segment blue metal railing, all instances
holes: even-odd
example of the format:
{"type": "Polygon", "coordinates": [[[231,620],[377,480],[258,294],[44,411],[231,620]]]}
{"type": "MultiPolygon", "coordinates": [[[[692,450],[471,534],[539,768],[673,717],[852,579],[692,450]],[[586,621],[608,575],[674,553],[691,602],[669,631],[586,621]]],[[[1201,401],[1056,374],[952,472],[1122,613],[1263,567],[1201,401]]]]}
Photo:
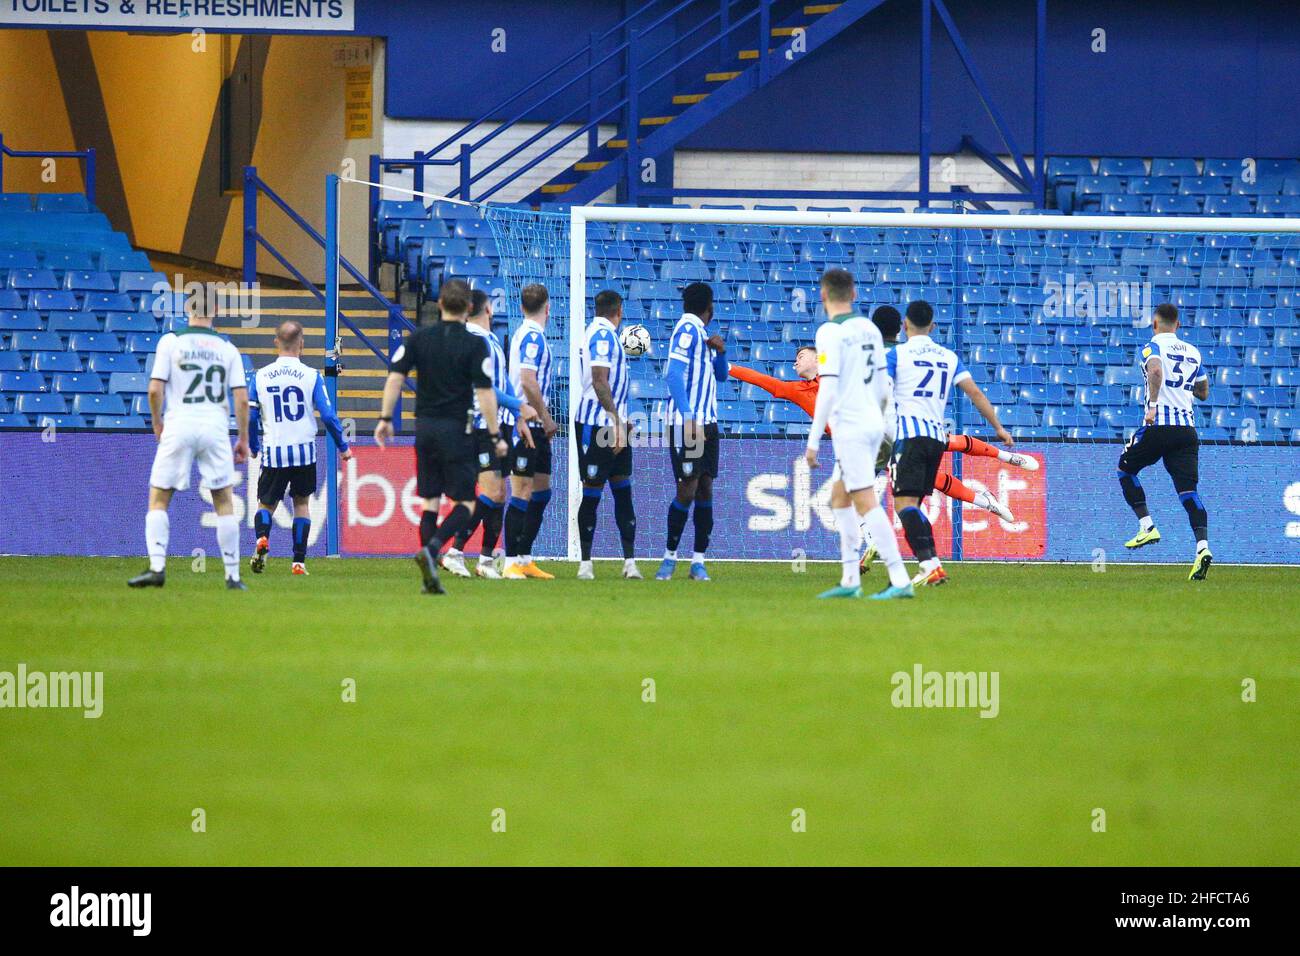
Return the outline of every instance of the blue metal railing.
{"type": "Polygon", "coordinates": [[[13,158],[70,158],[85,160],[84,182],[87,201],[93,206],[96,200],[96,184],[97,166],[96,151],[94,147],[83,150],[15,150],[4,144],[3,135],[0,133],[0,192],[3,192],[4,159],[8,157],[13,158]]]}
{"type": "MultiPolygon", "coordinates": [[[[641,22],[666,0],[650,0],[612,27],[590,35],[586,45],[429,150],[407,157],[372,157],[371,173],[412,168],[415,190],[423,191],[425,166],[460,166],[458,184],[447,195],[469,201],[485,201],[581,136],[587,136],[589,153],[597,149],[599,123],[610,121],[621,124],[628,142],[626,163],[634,159],[644,97],[654,87],[716,44],[723,60],[741,29],[757,23],[760,74],[765,71],[773,0],[680,0],[646,22],[641,22]],[[475,172],[472,167],[474,155],[516,124],[541,113],[544,107],[585,80],[587,98],[475,172]],[[645,38],[687,10],[707,4],[713,11],[683,33],[675,34],[656,50],[641,50],[645,38]],[[474,194],[473,187],[567,123],[580,122],[578,128],[523,162],[521,166],[474,194]],[[642,80],[649,66],[681,47],[684,42],[705,30],[710,31],[707,39],[684,54],[676,55],[647,82],[642,80]],[[500,115],[508,116],[475,142],[463,141],[473,132],[500,115]],[[599,71],[617,66],[620,72],[612,81],[600,86],[599,71]],[[753,8],[737,18],[732,8],[742,2],[753,3],[753,8]],[[546,92],[520,106],[513,105],[546,85],[546,92]],[[624,37],[607,48],[603,44],[617,33],[624,37]],[[454,157],[439,155],[455,144],[458,150],[454,157]],[[613,94],[617,99],[605,102],[613,94]]],[[[378,200],[372,197],[372,213],[378,200]]]]}

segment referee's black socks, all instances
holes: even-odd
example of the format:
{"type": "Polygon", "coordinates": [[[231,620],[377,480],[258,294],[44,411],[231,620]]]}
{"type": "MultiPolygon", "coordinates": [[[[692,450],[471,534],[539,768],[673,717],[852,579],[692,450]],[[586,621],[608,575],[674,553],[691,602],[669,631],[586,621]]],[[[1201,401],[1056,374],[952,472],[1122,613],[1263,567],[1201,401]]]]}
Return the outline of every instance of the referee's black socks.
{"type": "Polygon", "coordinates": [[[425,511],[421,519],[421,537],[425,545],[436,557],[447,542],[453,540],[458,531],[469,523],[471,510],[462,503],[456,503],[451,510],[426,540],[425,535],[426,527],[432,526],[436,521],[436,512],[425,511]]]}
{"type": "Polygon", "coordinates": [[[922,511],[916,506],[908,506],[899,511],[899,519],[904,528],[905,536],[916,559],[922,562],[931,560],[936,556],[936,552],[932,526],[922,511]]]}

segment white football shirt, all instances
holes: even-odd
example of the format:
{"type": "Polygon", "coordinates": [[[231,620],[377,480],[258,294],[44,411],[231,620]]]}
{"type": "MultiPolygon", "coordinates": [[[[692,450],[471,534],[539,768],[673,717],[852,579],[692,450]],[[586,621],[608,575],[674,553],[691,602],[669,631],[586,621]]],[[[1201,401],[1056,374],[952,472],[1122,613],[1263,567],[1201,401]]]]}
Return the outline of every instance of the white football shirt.
{"type": "Polygon", "coordinates": [[[859,434],[865,431],[883,434],[885,422],[882,407],[887,402],[886,355],[881,334],[875,325],[865,316],[853,313],[825,322],[818,328],[815,339],[820,378],[837,378],[837,399],[828,421],[833,434],[859,434]]]}
{"type": "Polygon", "coordinates": [[[151,378],[166,382],[164,397],[164,424],[189,423],[227,428],[231,412],[229,397],[231,388],[246,388],[246,379],[240,354],[234,345],[210,328],[190,327],[178,333],[167,333],[159,340],[151,378]]]}

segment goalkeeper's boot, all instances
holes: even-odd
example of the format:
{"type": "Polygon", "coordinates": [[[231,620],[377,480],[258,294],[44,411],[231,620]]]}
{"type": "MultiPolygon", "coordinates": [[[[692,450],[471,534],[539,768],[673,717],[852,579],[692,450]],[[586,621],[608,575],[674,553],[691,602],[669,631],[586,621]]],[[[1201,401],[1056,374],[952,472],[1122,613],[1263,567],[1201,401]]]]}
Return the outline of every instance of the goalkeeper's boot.
{"type": "Polygon", "coordinates": [[[710,581],[711,579],[707,571],[705,564],[702,562],[694,562],[690,565],[689,576],[690,580],[705,581],[710,581]]]}
{"type": "Polygon", "coordinates": [[[530,561],[520,566],[520,570],[525,577],[544,580],[554,580],[554,575],[542,570],[535,561],[530,561]]]}
{"type": "Polygon", "coordinates": [[[259,574],[263,572],[266,564],[266,559],[269,552],[269,541],[267,536],[260,536],[257,540],[254,554],[250,560],[250,568],[253,573],[259,574]]]}
{"type": "Polygon", "coordinates": [[[465,565],[462,552],[453,548],[444,553],[441,557],[440,562],[441,567],[456,577],[468,578],[472,575],[465,565]]]}
{"type": "Polygon", "coordinates": [[[1014,521],[1014,517],[1011,511],[996,498],[985,491],[976,492],[975,506],[997,515],[1001,519],[1009,523],[1014,521]]]}
{"type": "Polygon", "coordinates": [[[595,579],[593,563],[589,560],[585,561],[581,561],[578,569],[577,576],[578,580],[590,581],[595,579]]]}
{"type": "Polygon", "coordinates": [[[128,586],[134,588],[158,587],[159,588],[163,587],[165,583],[165,571],[158,571],[146,570],[146,571],[128,580],[128,586]]]}
{"type": "Polygon", "coordinates": [[[307,570],[304,562],[293,562],[291,568],[291,574],[295,576],[309,576],[309,572],[307,570]]]}
{"type": "Polygon", "coordinates": [[[860,560],[859,565],[859,570],[861,574],[868,573],[873,562],[878,558],[879,554],[874,545],[869,545],[860,560]]]}
{"type": "Polygon", "coordinates": [[[933,587],[940,586],[948,582],[949,577],[941,566],[937,566],[930,571],[921,570],[910,582],[913,587],[933,587]]]}
{"type": "Polygon", "coordinates": [[[510,581],[515,580],[522,581],[527,579],[527,577],[518,563],[508,559],[505,563],[504,567],[501,573],[501,579],[510,581]]]}
{"type": "Polygon", "coordinates": [[[655,575],[655,580],[666,581],[672,579],[676,565],[676,559],[665,557],[662,562],[655,575]]]}
{"type": "Polygon", "coordinates": [[[427,547],[422,549],[414,555],[413,559],[420,569],[423,581],[422,593],[434,595],[446,594],[445,590],[439,578],[436,558],[427,547]]]}
{"type": "Polygon", "coordinates": [[[1202,581],[1206,579],[1212,560],[1212,554],[1207,546],[1198,551],[1188,579],[1190,581],[1202,581]]]}
{"type": "Polygon", "coordinates": [[[634,559],[625,559],[622,574],[625,579],[640,580],[644,579],[634,559]]]}
{"type": "Polygon", "coordinates": [[[878,592],[872,594],[869,599],[873,600],[908,599],[913,598],[915,593],[912,585],[910,582],[906,585],[901,587],[892,585],[878,592]]]}
{"type": "Polygon", "coordinates": [[[226,578],[225,581],[225,586],[227,590],[247,591],[248,589],[247,585],[240,579],[226,578]]]}
{"type": "Polygon", "coordinates": [[[475,568],[475,575],[480,578],[491,580],[501,580],[501,574],[497,568],[495,562],[490,558],[481,557],[475,568]]]}
{"type": "Polygon", "coordinates": [[[1039,465],[1038,460],[1029,455],[1003,450],[998,450],[998,456],[999,460],[1029,471],[1035,471],[1039,469],[1039,465]]]}
{"type": "Polygon", "coordinates": [[[1150,528],[1145,530],[1139,530],[1138,534],[1124,544],[1127,549],[1136,549],[1159,542],[1161,539],[1160,533],[1154,525],[1150,528]]]}
{"type": "Polygon", "coordinates": [[[850,588],[840,585],[827,590],[817,595],[817,599],[839,599],[843,598],[852,599],[859,599],[863,597],[863,592],[861,587],[850,588]]]}

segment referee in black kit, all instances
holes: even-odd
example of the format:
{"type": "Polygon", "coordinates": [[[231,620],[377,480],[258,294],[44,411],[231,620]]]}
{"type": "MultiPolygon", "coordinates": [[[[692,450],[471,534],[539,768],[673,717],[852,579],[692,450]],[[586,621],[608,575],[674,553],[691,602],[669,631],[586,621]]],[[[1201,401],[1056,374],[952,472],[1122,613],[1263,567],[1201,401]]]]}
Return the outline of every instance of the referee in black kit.
{"type": "Polygon", "coordinates": [[[492,367],[487,342],[466,330],[466,320],[471,301],[471,290],[465,282],[451,279],[442,286],[439,297],[440,320],[414,330],[392,357],[382,399],[381,414],[373,436],[381,448],[395,435],[391,417],[407,374],[416,371],[415,441],[418,492],[424,505],[420,526],[421,550],[414,556],[424,579],[424,594],[445,594],[436,569],[440,551],[470,519],[479,467],[472,427],[476,398],[499,459],[509,455],[510,445],[498,426],[497,403],[491,376],[492,367]],[[440,525],[436,520],[441,496],[446,495],[454,505],[440,525]]]}

